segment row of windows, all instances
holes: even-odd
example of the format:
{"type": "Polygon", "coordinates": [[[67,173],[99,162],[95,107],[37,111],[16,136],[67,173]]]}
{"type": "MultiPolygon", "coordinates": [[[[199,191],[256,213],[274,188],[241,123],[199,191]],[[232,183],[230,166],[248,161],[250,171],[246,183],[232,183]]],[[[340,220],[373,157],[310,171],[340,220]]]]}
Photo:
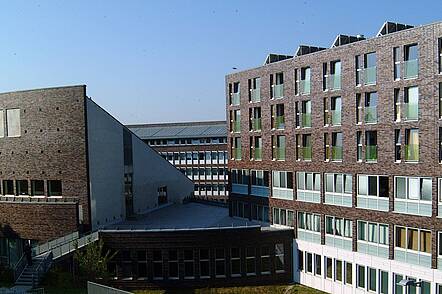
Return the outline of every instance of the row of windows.
{"type": "MultiPolygon", "coordinates": [[[[411,44],[400,47],[394,47],[391,54],[394,67],[393,80],[408,79],[413,79],[418,77],[419,73],[419,53],[417,44],[411,44]]],[[[376,52],[371,52],[363,55],[356,55],[354,61],[355,86],[368,85],[374,85],[377,81],[377,59],[376,52]]],[[[323,63],[322,68],[322,91],[328,91],[341,90],[341,60],[335,60],[328,63],[323,63]]],[[[294,87],[294,95],[309,95],[311,92],[311,67],[304,67],[299,69],[294,69],[293,73],[294,87]]],[[[270,88],[269,95],[271,99],[277,99],[285,97],[284,84],[284,72],[278,72],[280,73],[270,74],[270,88]]],[[[261,78],[257,77],[248,80],[248,98],[249,102],[261,102],[261,78]]],[[[240,83],[238,82],[229,83],[228,92],[230,105],[239,105],[241,100],[240,83]]],[[[441,41],[439,39],[439,51],[441,51],[440,45],[441,41]]],[[[441,67],[439,58],[439,73],[441,67]]]]}
{"type": "Polygon", "coordinates": [[[197,145],[218,144],[223,144],[227,142],[225,137],[221,137],[219,138],[202,138],[194,139],[190,138],[186,139],[158,139],[144,140],[146,143],[152,146],[178,145],[197,145]]]}
{"type": "Polygon", "coordinates": [[[186,164],[186,161],[198,160],[207,161],[215,161],[219,160],[222,161],[228,158],[227,151],[196,151],[192,152],[164,152],[160,153],[163,158],[171,162],[186,164]]]}
{"type": "MultiPolygon", "coordinates": [[[[343,119],[343,108],[349,109],[352,105],[355,109],[355,124],[359,125],[364,124],[376,124],[378,121],[378,92],[356,93],[355,104],[352,100],[349,107],[344,107],[341,96],[329,97],[324,98],[322,102],[323,108],[323,126],[341,126],[343,119]]],[[[394,111],[391,117],[393,122],[408,121],[417,121],[419,118],[419,90],[417,86],[403,88],[403,97],[401,97],[399,88],[394,88],[394,94],[390,97],[394,97],[393,104],[394,111]]],[[[312,100],[294,101],[295,120],[294,121],[296,128],[312,128],[312,100]]],[[[283,130],[286,126],[285,103],[270,105],[271,130],[283,130]]],[[[262,114],[261,107],[250,107],[248,116],[249,120],[248,127],[248,131],[259,132],[262,130],[262,114]]],[[[241,110],[230,110],[230,131],[233,133],[241,133],[241,110]]],[[[442,98],[442,87],[439,83],[439,98],[442,98]]],[[[442,100],[440,99],[440,116],[442,119],[442,100]]],[[[387,100],[391,100],[388,96],[387,100]]]]}
{"type": "Polygon", "coordinates": [[[273,273],[285,273],[285,267],[284,244],[278,243],[273,246],[251,247],[244,248],[234,247],[227,249],[223,248],[207,249],[187,249],[179,250],[175,249],[163,250],[152,250],[150,253],[145,250],[132,251],[122,250],[109,265],[110,273],[117,279],[126,279],[130,280],[134,279],[145,280],[150,279],[157,280],[170,279],[168,280],[187,279],[208,279],[214,277],[219,278],[264,275],[269,275],[273,273]]]}
{"type": "MultiPolygon", "coordinates": [[[[325,278],[325,279],[351,286],[355,285],[359,289],[375,293],[386,294],[392,293],[399,294],[414,293],[427,294],[431,294],[431,283],[427,281],[394,273],[390,276],[389,272],[364,265],[354,264],[345,260],[323,256],[305,251],[298,250],[298,271],[308,274],[325,278]],[[402,279],[408,279],[413,281],[420,282],[420,286],[412,285],[406,287],[399,284],[402,279]],[[394,292],[390,292],[389,287],[392,282],[391,288],[394,292]]],[[[442,288],[442,285],[437,285],[439,294],[442,288]]]]}
{"type": "Polygon", "coordinates": [[[210,192],[215,195],[220,192],[223,193],[226,191],[226,186],[223,184],[195,184],[194,187],[194,191],[197,192],[201,193],[210,192]]]}
{"type": "Polygon", "coordinates": [[[8,196],[12,195],[19,196],[62,196],[62,182],[59,180],[2,180],[2,195],[8,196]],[[45,185],[46,189],[47,192],[45,192],[45,185]]]}
{"type": "Polygon", "coordinates": [[[213,176],[222,176],[227,175],[227,169],[225,168],[213,168],[215,167],[199,168],[196,167],[192,168],[179,168],[180,171],[184,174],[190,178],[198,176],[204,176],[208,177],[213,176]]]}
{"type": "Polygon", "coordinates": [[[268,206],[249,203],[240,201],[232,200],[229,202],[231,203],[230,207],[231,207],[232,216],[254,220],[269,223],[269,210],[268,206]]]}

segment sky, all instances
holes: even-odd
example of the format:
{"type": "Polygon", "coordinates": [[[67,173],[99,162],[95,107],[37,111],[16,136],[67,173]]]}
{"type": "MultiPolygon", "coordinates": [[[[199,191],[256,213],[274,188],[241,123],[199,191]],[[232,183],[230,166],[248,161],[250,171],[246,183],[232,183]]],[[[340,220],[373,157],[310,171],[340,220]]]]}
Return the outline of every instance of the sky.
{"type": "Polygon", "coordinates": [[[245,1],[241,0],[167,1],[107,0],[43,1],[21,0],[12,1],[0,0],[0,92],[70,85],[86,84],[88,96],[124,123],[145,123],[225,119],[225,75],[234,71],[233,67],[242,70],[262,65],[268,53],[294,54],[299,44],[305,44],[329,47],[337,34],[363,34],[367,37],[373,37],[386,20],[416,25],[420,25],[442,20],[442,0],[401,1],[381,0],[362,1],[352,0],[339,0],[245,1]]]}

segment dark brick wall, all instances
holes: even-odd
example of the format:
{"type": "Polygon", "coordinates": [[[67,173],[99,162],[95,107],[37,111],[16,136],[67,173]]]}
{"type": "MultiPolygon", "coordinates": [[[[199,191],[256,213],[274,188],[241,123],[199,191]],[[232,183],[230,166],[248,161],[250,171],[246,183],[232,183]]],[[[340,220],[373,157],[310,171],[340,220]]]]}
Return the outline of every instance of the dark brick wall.
{"type": "MultiPolygon", "coordinates": [[[[87,182],[87,172],[85,116],[85,86],[66,87],[15,92],[0,94],[0,109],[20,108],[21,126],[21,136],[16,138],[0,138],[0,180],[62,180],[63,197],[76,197],[83,209],[84,223],[89,225],[89,204],[87,182]]],[[[17,203],[13,204],[0,202],[0,224],[11,224],[15,231],[21,232],[21,237],[26,239],[45,240],[51,236],[56,236],[55,231],[63,234],[77,229],[77,218],[71,206],[40,205],[35,213],[31,213],[35,205],[17,203]],[[47,220],[46,227],[40,230],[38,226],[31,230],[33,224],[47,220]],[[64,210],[66,215],[64,219],[56,216],[61,215],[64,210]],[[44,231],[53,232],[49,234],[44,231]]]]}
{"type": "MultiPolygon", "coordinates": [[[[324,172],[353,173],[353,208],[340,207],[323,204],[316,204],[270,199],[271,206],[283,207],[299,211],[312,211],[326,215],[333,215],[345,217],[355,220],[360,219],[388,223],[390,227],[390,255],[393,256],[393,225],[403,225],[433,230],[432,238],[433,268],[436,264],[436,232],[442,228],[442,219],[437,218],[437,183],[436,178],[441,176],[441,166],[438,160],[438,128],[442,125],[438,112],[438,85],[442,80],[442,76],[438,74],[437,39],[442,37],[442,24],[438,23],[346,45],[229,75],[226,78],[226,93],[228,93],[228,84],[239,81],[241,85],[241,106],[227,106],[227,117],[229,122],[229,111],[241,108],[241,117],[242,161],[229,161],[229,168],[320,172],[323,177],[324,172]],[[433,177],[433,217],[422,217],[393,213],[394,189],[393,175],[433,177]],[[356,174],[389,175],[390,212],[386,213],[355,208],[356,174]],[[419,44],[419,75],[417,79],[393,81],[393,47],[402,47],[414,43],[419,44]],[[412,128],[419,127],[420,159],[419,163],[395,163],[394,152],[394,129],[412,128]],[[394,88],[400,88],[402,100],[404,87],[419,86],[419,122],[394,122],[394,88]],[[263,162],[249,161],[249,149],[248,108],[260,105],[262,112],[263,162]],[[356,94],[365,92],[378,91],[378,123],[374,125],[356,125],[356,94]],[[355,56],[376,51],[377,57],[377,85],[355,87],[355,56]],[[361,163],[356,160],[356,130],[376,130],[378,138],[378,163],[361,163]],[[322,63],[341,59],[342,67],[342,83],[341,90],[324,92],[322,88],[322,63]],[[343,162],[324,162],[323,140],[324,132],[343,132],[343,162]],[[342,96],[342,126],[324,127],[323,118],[323,98],[342,96]],[[294,101],[312,100],[312,129],[296,129],[295,120],[294,101]],[[295,134],[312,133],[313,158],[311,162],[295,161],[295,134]],[[311,66],[311,95],[294,96],[294,69],[311,66]],[[284,102],[286,127],[284,131],[271,130],[270,106],[284,102]],[[286,161],[272,161],[271,135],[284,134],[286,138],[286,161]],[[278,72],[284,72],[284,99],[270,99],[270,75],[278,72]],[[248,103],[248,78],[261,77],[261,103],[248,103]]],[[[295,172],[293,178],[296,192],[295,172]]],[[[402,145],[402,159],[404,156],[404,149],[402,145]]],[[[239,136],[231,133],[229,137],[239,136]]],[[[227,147],[230,151],[230,139],[227,147]]]]}

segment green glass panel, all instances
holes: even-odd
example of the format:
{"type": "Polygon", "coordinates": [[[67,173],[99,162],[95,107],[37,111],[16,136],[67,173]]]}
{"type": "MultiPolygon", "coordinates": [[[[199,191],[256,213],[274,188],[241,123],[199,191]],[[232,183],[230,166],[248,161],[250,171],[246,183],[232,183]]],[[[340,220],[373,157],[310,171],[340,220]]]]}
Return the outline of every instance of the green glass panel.
{"type": "Polygon", "coordinates": [[[377,159],[377,145],[369,145],[367,146],[366,147],[366,160],[369,161],[376,161],[377,159]]]}
{"type": "Polygon", "coordinates": [[[412,145],[405,145],[405,160],[408,161],[418,161],[419,159],[419,145],[415,144],[410,144],[412,145]]]}
{"type": "Polygon", "coordinates": [[[408,60],[404,62],[405,67],[404,68],[404,77],[405,79],[410,78],[414,78],[418,77],[418,60],[416,59],[412,60],[408,60]]]}
{"type": "Polygon", "coordinates": [[[333,146],[332,149],[332,160],[342,160],[343,152],[343,151],[342,147],[338,146],[333,146]]]}
{"type": "Polygon", "coordinates": [[[377,108],[376,106],[373,106],[369,107],[365,107],[365,122],[368,123],[376,123],[377,121],[377,108]]]}
{"type": "Polygon", "coordinates": [[[283,84],[276,84],[278,85],[274,85],[273,90],[273,98],[282,98],[283,96],[283,84]]]}
{"type": "Polygon", "coordinates": [[[302,127],[311,127],[311,114],[309,113],[303,113],[302,116],[302,127]]]}
{"type": "Polygon", "coordinates": [[[405,112],[406,120],[418,120],[418,104],[414,103],[405,103],[405,112]]]}
{"type": "Polygon", "coordinates": [[[374,66],[372,67],[366,68],[364,72],[365,76],[364,77],[366,86],[367,85],[376,84],[376,66],[374,66]]]}

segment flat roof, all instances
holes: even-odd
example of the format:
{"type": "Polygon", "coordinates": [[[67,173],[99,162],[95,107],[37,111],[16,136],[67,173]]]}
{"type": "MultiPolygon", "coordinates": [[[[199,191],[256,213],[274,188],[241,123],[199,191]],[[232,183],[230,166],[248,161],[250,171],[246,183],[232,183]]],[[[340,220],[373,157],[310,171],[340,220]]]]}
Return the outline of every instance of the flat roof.
{"type": "Polygon", "coordinates": [[[145,230],[149,231],[164,230],[178,230],[199,229],[245,227],[259,227],[267,229],[278,229],[269,226],[269,224],[257,221],[251,221],[244,219],[229,216],[228,208],[217,205],[214,205],[192,202],[184,204],[173,204],[153,211],[135,220],[127,220],[111,225],[105,226],[103,230],[145,230]]]}
{"type": "Polygon", "coordinates": [[[129,129],[142,139],[173,139],[196,138],[226,137],[227,137],[227,125],[226,121],[200,121],[198,122],[192,122],[149,124],[142,124],[126,125],[129,129]]]}

